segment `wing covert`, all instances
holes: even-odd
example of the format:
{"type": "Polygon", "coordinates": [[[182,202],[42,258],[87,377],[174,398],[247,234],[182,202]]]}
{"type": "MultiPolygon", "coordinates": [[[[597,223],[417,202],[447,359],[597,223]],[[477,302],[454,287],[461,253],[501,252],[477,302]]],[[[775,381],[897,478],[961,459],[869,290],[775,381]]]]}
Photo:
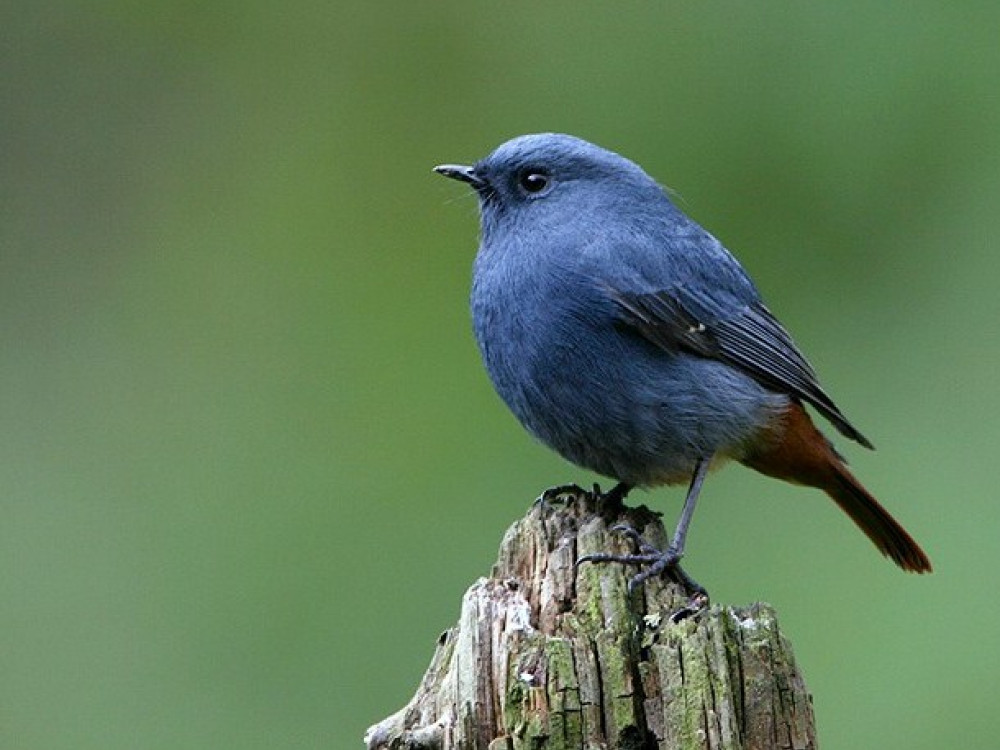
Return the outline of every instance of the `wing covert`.
{"type": "Polygon", "coordinates": [[[624,320],[651,342],[668,351],[682,350],[704,357],[718,360],[734,366],[767,387],[796,397],[811,404],[844,435],[869,448],[874,447],[847,419],[823,389],[814,370],[781,324],[761,302],[739,303],[718,300],[688,289],[680,287],[649,293],[634,293],[611,290],[612,298],[618,303],[624,320]]]}

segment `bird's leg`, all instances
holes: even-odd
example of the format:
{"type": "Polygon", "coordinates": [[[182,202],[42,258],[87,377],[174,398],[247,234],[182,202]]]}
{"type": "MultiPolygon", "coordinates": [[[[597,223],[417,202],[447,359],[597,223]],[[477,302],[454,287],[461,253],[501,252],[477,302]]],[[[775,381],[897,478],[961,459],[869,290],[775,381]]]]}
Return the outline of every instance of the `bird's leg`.
{"type": "Polygon", "coordinates": [[[704,480],[710,464],[710,459],[700,459],[696,464],[685,500],[685,503],[672,540],[668,549],[668,553],[672,553],[678,560],[683,556],[687,533],[704,480]]]}
{"type": "MultiPolygon", "coordinates": [[[[701,488],[709,466],[709,460],[701,459],[696,464],[685,500],[683,509],[672,539],[667,549],[645,570],[639,572],[629,583],[630,590],[634,589],[650,578],[660,574],[669,569],[675,569],[683,556],[687,534],[701,488]]],[[[705,590],[695,584],[703,593],[705,590]]]]}
{"type": "Polygon", "coordinates": [[[559,500],[565,496],[576,498],[582,497],[588,494],[586,490],[576,484],[565,484],[551,487],[543,491],[536,500],[534,504],[547,508],[553,503],[559,500]]]}
{"type": "Polygon", "coordinates": [[[593,494],[599,503],[606,509],[610,511],[620,511],[623,507],[623,501],[631,490],[632,486],[624,482],[620,482],[606,492],[602,492],[599,484],[594,483],[593,494]]]}
{"type": "Polygon", "coordinates": [[[663,574],[682,586],[692,597],[692,601],[697,599],[703,603],[707,601],[707,592],[678,565],[683,555],[688,530],[702,485],[710,463],[710,459],[701,459],[696,463],[681,515],[669,546],[665,551],[659,550],[644,540],[635,529],[621,525],[614,526],[611,530],[626,534],[638,547],[638,554],[620,555],[597,553],[583,556],[577,560],[577,565],[584,562],[600,563],[613,562],[648,566],[629,581],[629,592],[633,591],[652,577],[663,574]]]}
{"type": "Polygon", "coordinates": [[[576,484],[567,484],[551,487],[542,492],[535,502],[539,505],[546,507],[566,496],[574,498],[589,496],[595,500],[603,510],[615,514],[622,510],[624,499],[633,487],[621,481],[606,492],[602,491],[599,484],[594,484],[591,493],[576,484]]]}

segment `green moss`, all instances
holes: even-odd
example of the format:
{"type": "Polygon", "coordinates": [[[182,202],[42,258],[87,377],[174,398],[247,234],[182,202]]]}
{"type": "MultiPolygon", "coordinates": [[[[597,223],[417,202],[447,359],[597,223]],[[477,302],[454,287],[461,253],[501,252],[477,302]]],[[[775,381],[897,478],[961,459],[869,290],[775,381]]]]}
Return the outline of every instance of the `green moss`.
{"type": "Polygon", "coordinates": [[[636,698],[633,675],[630,665],[628,636],[619,634],[612,631],[607,631],[596,638],[599,660],[604,702],[607,709],[608,718],[612,724],[610,735],[617,736],[627,727],[639,725],[635,702],[636,698]]]}
{"type": "Polygon", "coordinates": [[[514,735],[522,726],[526,694],[526,685],[515,677],[508,679],[508,687],[504,702],[504,728],[508,735],[514,735]]]}
{"type": "Polygon", "coordinates": [[[545,651],[547,659],[548,677],[546,692],[549,704],[549,736],[546,749],[558,750],[582,747],[582,720],[578,681],[571,643],[564,638],[552,638],[547,641],[545,651]]]}

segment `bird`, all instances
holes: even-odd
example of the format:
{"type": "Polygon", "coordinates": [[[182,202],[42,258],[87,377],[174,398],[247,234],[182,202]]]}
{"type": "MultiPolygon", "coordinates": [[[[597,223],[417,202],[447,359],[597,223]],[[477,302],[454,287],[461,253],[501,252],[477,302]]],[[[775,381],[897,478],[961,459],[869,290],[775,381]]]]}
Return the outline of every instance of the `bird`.
{"type": "Polygon", "coordinates": [[[739,261],[712,235],[677,207],[666,189],[631,160],[579,138],[556,132],[514,137],[472,165],[444,164],[433,168],[439,174],[468,184],[479,198],[480,242],[473,266],[470,304],[476,341],[495,390],[527,431],[567,460],[618,482],[604,497],[618,503],[633,489],[688,483],[680,519],[666,549],[655,549],[630,530],[641,551],[632,555],[596,554],[580,561],[633,563],[646,567],[630,581],[630,589],[661,573],[704,592],[680,567],[692,517],[708,471],[732,460],[770,477],[823,490],[891,561],[907,572],[931,572],[931,561],[918,544],[848,469],[845,459],[815,424],[806,406],[827,420],[841,435],[871,450],[873,444],[852,424],[822,387],[814,369],[767,305],[739,261]]]}

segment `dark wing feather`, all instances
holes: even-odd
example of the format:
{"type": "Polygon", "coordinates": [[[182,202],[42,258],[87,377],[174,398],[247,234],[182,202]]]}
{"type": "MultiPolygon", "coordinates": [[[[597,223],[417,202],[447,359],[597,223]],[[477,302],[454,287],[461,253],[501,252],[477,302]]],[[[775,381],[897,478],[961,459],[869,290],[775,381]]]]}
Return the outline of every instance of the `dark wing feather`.
{"type": "Polygon", "coordinates": [[[681,288],[640,294],[612,291],[612,296],[620,307],[625,321],[653,343],[669,351],[681,350],[721,361],[736,367],[767,387],[796,397],[811,404],[844,435],[869,448],[874,447],[846,418],[820,385],[814,370],[798,349],[789,334],[760,301],[744,304],[724,306],[712,299],[681,288]]]}

